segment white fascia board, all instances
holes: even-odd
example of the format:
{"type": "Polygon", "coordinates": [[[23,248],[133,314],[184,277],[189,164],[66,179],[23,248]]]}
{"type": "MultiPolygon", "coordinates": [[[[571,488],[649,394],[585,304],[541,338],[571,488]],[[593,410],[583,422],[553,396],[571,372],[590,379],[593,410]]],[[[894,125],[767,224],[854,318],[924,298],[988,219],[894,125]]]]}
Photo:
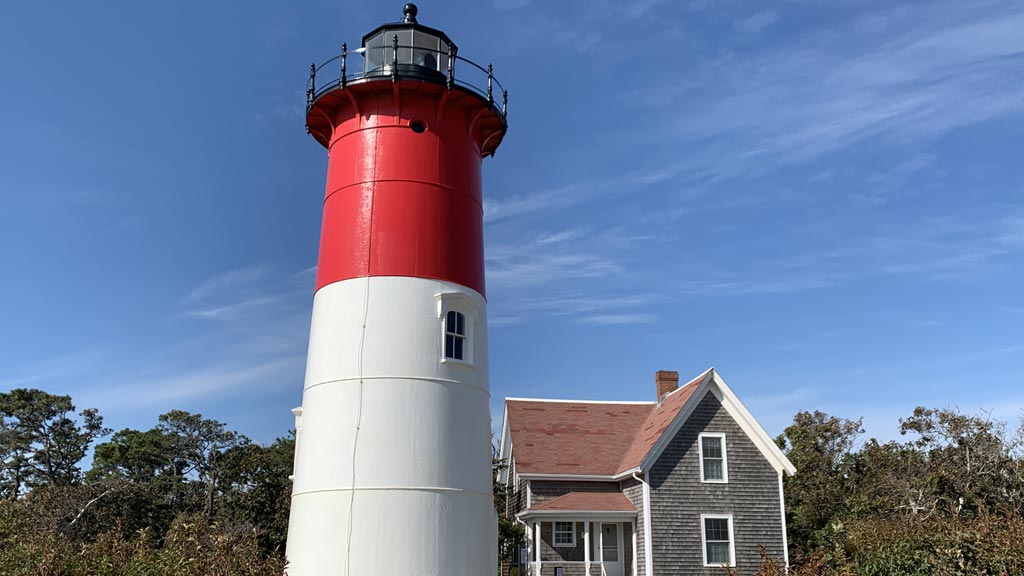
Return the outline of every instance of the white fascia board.
{"type": "Polygon", "coordinates": [[[710,368],[705,374],[704,378],[671,423],[640,464],[640,468],[646,471],[654,464],[704,397],[707,391],[711,391],[730,415],[769,462],[779,472],[784,471],[792,476],[797,470],[727,385],[714,368],[710,368]]]}
{"type": "Polygon", "coordinates": [[[526,510],[517,514],[517,518],[525,519],[530,518],[542,518],[546,520],[560,520],[571,521],[584,519],[593,520],[601,520],[616,521],[624,519],[634,519],[638,516],[635,511],[631,512],[627,511],[607,511],[585,510],[578,511],[558,510],[542,510],[532,511],[526,510]]]}
{"type": "Polygon", "coordinates": [[[644,526],[645,536],[644,540],[645,554],[645,576],[653,576],[653,548],[652,544],[653,536],[651,526],[651,506],[650,495],[649,474],[644,474],[642,482],[642,496],[644,511],[644,526]]]}
{"type": "Polygon", "coordinates": [[[522,473],[518,473],[516,476],[522,479],[543,480],[564,481],[595,481],[616,482],[630,478],[634,472],[641,472],[640,468],[634,468],[612,475],[591,475],[569,474],[522,473]]]}
{"type": "Polygon", "coordinates": [[[783,484],[783,476],[782,472],[779,472],[778,477],[779,493],[783,544],[785,567],[788,574],[789,568],[788,539],[786,521],[783,484]]]}
{"type": "MultiPolygon", "coordinates": [[[[511,436],[509,432],[508,413],[507,402],[504,406],[502,424],[502,430],[499,445],[499,459],[503,460],[511,457],[511,436]]],[[[498,481],[508,486],[510,469],[506,468],[499,473],[498,481]]]]}
{"type": "Polygon", "coordinates": [[[718,373],[712,369],[714,386],[712,390],[725,408],[767,459],[773,464],[777,471],[784,471],[791,476],[796,473],[796,468],[785,455],[763,428],[732,391],[718,373]]]}
{"type": "Polygon", "coordinates": [[[558,403],[572,403],[593,404],[616,405],[650,405],[657,403],[653,401],[608,401],[586,400],[560,399],[536,398],[510,397],[505,397],[506,402],[510,401],[533,402],[558,403]]]}
{"type": "Polygon", "coordinates": [[[556,474],[526,473],[519,473],[518,476],[523,479],[532,480],[548,480],[571,481],[577,480],[582,481],[615,481],[617,476],[605,475],[578,475],[556,474]]]}

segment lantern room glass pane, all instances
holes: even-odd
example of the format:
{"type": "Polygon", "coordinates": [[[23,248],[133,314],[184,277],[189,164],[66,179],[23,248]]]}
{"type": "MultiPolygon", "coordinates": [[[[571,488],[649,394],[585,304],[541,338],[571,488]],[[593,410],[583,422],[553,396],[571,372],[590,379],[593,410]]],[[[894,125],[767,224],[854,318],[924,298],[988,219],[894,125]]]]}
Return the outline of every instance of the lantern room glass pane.
{"type": "Polygon", "coordinates": [[[414,31],[413,44],[416,48],[413,54],[413,63],[433,70],[440,71],[447,69],[447,45],[442,42],[440,38],[428,33],[421,31],[414,31]]]}
{"type": "Polygon", "coordinates": [[[382,32],[368,39],[365,44],[364,62],[365,66],[364,72],[369,72],[383,67],[384,63],[384,39],[386,31],[382,32]]]}

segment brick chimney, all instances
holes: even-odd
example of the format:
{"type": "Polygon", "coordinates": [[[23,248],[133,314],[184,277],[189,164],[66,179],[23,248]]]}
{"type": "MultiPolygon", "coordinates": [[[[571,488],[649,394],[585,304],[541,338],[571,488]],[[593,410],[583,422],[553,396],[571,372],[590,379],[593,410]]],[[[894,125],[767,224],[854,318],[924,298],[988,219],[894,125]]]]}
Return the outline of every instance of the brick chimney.
{"type": "Polygon", "coordinates": [[[655,377],[657,392],[657,401],[661,401],[666,395],[674,391],[678,388],[679,379],[679,375],[677,371],[672,371],[660,370],[656,372],[655,377]]]}

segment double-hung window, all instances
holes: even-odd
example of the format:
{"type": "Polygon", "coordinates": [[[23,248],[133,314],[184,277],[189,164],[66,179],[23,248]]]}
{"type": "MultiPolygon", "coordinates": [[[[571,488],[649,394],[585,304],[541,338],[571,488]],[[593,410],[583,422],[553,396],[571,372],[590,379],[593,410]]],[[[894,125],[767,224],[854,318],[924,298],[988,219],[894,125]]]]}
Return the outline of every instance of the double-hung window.
{"type": "Polygon", "coordinates": [[[461,293],[442,293],[434,296],[438,303],[438,318],[440,322],[441,362],[464,368],[472,368],[474,352],[474,327],[476,323],[479,309],[479,304],[471,298],[461,293]]]}
{"type": "Polygon", "coordinates": [[[733,534],[732,515],[709,515],[701,515],[704,566],[735,566],[735,550],[733,534]]]}
{"type": "Polygon", "coordinates": [[[702,482],[724,483],[728,481],[728,471],[726,455],[726,441],[725,434],[719,433],[701,433],[699,437],[700,470],[702,482]]]}
{"type": "Polygon", "coordinates": [[[555,521],[553,529],[553,545],[556,547],[575,547],[576,543],[575,538],[574,522],[555,521]]]}
{"type": "Polygon", "coordinates": [[[453,310],[449,310],[446,315],[445,326],[445,358],[463,361],[466,361],[466,318],[463,313],[453,310]]]}

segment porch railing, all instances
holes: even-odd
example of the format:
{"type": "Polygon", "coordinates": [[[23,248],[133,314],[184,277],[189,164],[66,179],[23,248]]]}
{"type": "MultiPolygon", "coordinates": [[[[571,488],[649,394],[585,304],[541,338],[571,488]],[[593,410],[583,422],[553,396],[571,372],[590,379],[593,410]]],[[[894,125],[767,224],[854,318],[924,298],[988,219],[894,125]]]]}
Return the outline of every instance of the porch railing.
{"type": "MultiPolygon", "coordinates": [[[[580,561],[541,560],[541,576],[553,576],[556,572],[556,568],[562,568],[562,576],[586,576],[586,562],[580,561]]],[[[590,563],[590,576],[606,576],[607,572],[603,562],[598,560],[592,560],[590,563]]],[[[537,574],[536,567],[536,562],[529,562],[521,565],[522,571],[519,576],[534,576],[537,574]]]]}

